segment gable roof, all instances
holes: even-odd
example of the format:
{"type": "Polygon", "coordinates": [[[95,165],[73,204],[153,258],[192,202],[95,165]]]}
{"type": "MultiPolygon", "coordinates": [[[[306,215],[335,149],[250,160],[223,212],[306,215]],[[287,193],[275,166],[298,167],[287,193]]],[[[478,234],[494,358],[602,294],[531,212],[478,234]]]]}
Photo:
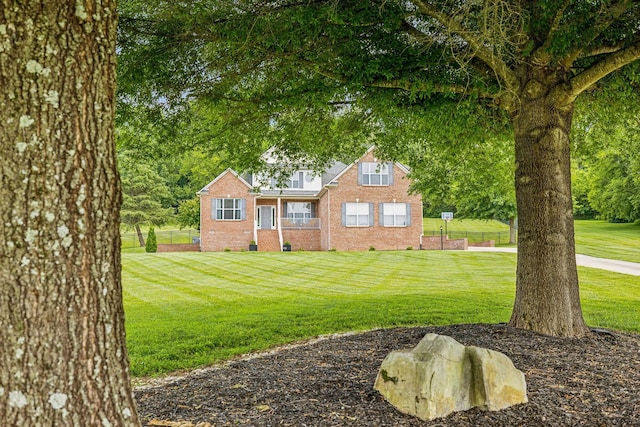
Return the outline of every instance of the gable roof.
{"type": "MultiPolygon", "coordinates": [[[[347,165],[339,161],[334,161],[327,169],[323,171],[321,178],[321,191],[307,191],[301,192],[300,190],[288,191],[285,189],[263,190],[260,193],[264,195],[299,196],[315,196],[320,194],[327,185],[334,183],[345,173],[375,149],[375,145],[372,145],[365,153],[353,162],[347,165]]],[[[250,190],[254,189],[253,185],[231,168],[228,168],[195,194],[199,195],[208,194],[209,188],[227,174],[231,173],[250,190]]],[[[399,162],[393,162],[403,171],[409,174],[410,168],[399,162]]],[[[269,149],[263,156],[269,156],[273,154],[273,149],[269,149]]]]}
{"type": "Polygon", "coordinates": [[[323,187],[328,184],[332,182],[335,178],[337,176],[349,166],[339,161],[335,161],[322,175],[322,185],[323,187]]]}
{"type": "Polygon", "coordinates": [[[203,194],[208,194],[210,187],[226,175],[230,173],[241,182],[246,185],[250,189],[254,188],[243,178],[236,172],[232,168],[228,168],[220,174],[213,180],[208,184],[196,193],[199,196],[203,194]]]}
{"type": "MultiPolygon", "coordinates": [[[[333,177],[330,182],[332,181],[336,181],[352,167],[361,161],[366,155],[370,153],[375,149],[375,145],[373,145],[361,156],[353,162],[345,167],[345,168],[333,177]]],[[[397,166],[398,166],[401,170],[407,174],[410,172],[410,168],[402,163],[395,161],[397,162],[392,162],[397,166]]]]}

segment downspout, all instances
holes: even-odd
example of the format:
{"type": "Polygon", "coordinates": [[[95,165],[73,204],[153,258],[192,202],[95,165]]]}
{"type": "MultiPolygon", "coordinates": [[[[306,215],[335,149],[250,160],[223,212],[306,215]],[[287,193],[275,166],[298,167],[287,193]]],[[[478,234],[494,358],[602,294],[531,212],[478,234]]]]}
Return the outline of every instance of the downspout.
{"type": "Polygon", "coordinates": [[[257,234],[258,226],[257,221],[258,209],[256,197],[254,195],[254,220],[253,235],[253,239],[258,245],[258,232],[257,234]]]}
{"type": "Polygon", "coordinates": [[[276,220],[280,247],[281,252],[283,249],[283,240],[281,224],[281,200],[279,197],[277,200],[277,206],[276,213],[277,217],[276,220]]]}
{"type": "Polygon", "coordinates": [[[331,214],[330,216],[331,210],[330,191],[331,190],[327,189],[327,205],[328,203],[327,210],[327,227],[328,231],[327,236],[328,250],[331,250],[331,221],[330,223],[331,214]]]}
{"type": "MultiPolygon", "coordinates": [[[[203,195],[206,194],[208,195],[208,190],[205,194],[202,189],[196,193],[199,199],[199,217],[200,221],[199,234],[200,235],[199,242],[199,251],[202,252],[203,250],[203,243],[204,239],[203,226],[205,225],[203,211],[203,195]]],[[[211,212],[210,217],[215,213],[211,212]]],[[[210,206],[211,204],[213,202],[210,202],[210,206]]]]}

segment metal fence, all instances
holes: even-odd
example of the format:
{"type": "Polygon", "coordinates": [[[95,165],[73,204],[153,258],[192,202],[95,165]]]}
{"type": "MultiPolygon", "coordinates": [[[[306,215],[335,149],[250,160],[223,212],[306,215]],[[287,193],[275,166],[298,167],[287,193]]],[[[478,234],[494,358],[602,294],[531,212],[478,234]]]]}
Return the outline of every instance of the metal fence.
{"type": "MultiPolygon", "coordinates": [[[[509,231],[501,232],[478,232],[462,231],[458,232],[449,230],[446,234],[449,239],[458,239],[467,238],[469,243],[478,243],[490,240],[494,240],[496,245],[504,245],[509,244],[509,231]]],[[[441,230],[434,230],[430,231],[425,231],[423,235],[430,236],[440,236],[441,230]]],[[[516,238],[517,240],[517,233],[516,238]]]]}
{"type": "MultiPolygon", "coordinates": [[[[490,240],[494,240],[496,245],[504,245],[509,244],[509,232],[488,232],[452,231],[450,230],[446,233],[449,239],[456,239],[467,238],[470,243],[478,243],[490,240]]],[[[159,230],[156,231],[157,244],[171,244],[194,243],[194,238],[200,238],[200,231],[193,229],[183,230],[169,230],[165,231],[159,230]]],[[[135,232],[121,233],[122,248],[134,248],[139,247],[138,237],[135,232]]],[[[440,236],[441,230],[434,230],[430,231],[425,231],[423,235],[432,236],[440,236]]],[[[142,234],[146,241],[147,235],[147,231],[142,234]]]]}
{"type": "MultiPolygon", "coordinates": [[[[160,230],[155,231],[157,242],[159,244],[176,244],[193,243],[195,238],[199,238],[200,232],[194,229],[186,229],[184,230],[168,230],[164,231],[160,230]]],[[[133,232],[121,233],[121,248],[135,248],[140,246],[139,243],[137,233],[133,232]]],[[[146,241],[148,232],[143,232],[143,235],[146,241]]]]}

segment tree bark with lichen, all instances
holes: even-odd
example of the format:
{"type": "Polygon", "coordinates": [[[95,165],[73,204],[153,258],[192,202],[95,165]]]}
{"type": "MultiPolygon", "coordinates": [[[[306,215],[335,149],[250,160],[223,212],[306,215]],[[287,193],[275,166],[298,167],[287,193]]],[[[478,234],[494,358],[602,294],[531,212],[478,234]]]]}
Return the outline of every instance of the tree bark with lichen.
{"type": "Polygon", "coordinates": [[[2,178],[0,193],[0,309],[0,419],[3,425],[135,426],[139,423],[130,384],[124,326],[120,265],[119,211],[121,201],[120,184],[116,168],[114,134],[115,50],[116,13],[114,1],[26,1],[0,0],[0,163],[2,178]]]}
{"type": "Polygon", "coordinates": [[[515,327],[533,330],[551,335],[573,337],[586,335],[589,330],[583,319],[580,301],[575,249],[571,188],[569,138],[574,107],[570,94],[561,89],[566,81],[563,76],[543,68],[523,67],[519,80],[521,84],[517,107],[512,116],[516,147],[516,193],[518,212],[518,257],[516,279],[516,296],[510,324],[515,327]]]}

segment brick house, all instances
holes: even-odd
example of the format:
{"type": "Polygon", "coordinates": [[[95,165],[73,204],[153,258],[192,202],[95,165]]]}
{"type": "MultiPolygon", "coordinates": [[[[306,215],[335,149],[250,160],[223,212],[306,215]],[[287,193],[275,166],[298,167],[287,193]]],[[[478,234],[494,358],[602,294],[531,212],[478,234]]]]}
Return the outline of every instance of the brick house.
{"type": "Polygon", "coordinates": [[[281,251],[285,242],[289,242],[293,250],[317,251],[321,250],[356,251],[367,250],[372,247],[378,250],[418,249],[421,243],[422,227],[422,200],[420,195],[409,194],[408,168],[397,162],[379,162],[374,156],[372,146],[360,159],[349,165],[337,162],[321,173],[301,167],[280,185],[272,179],[267,185],[256,175],[241,176],[229,168],[199,191],[201,227],[200,251],[246,250],[254,240],[260,251],[281,251]]]}

